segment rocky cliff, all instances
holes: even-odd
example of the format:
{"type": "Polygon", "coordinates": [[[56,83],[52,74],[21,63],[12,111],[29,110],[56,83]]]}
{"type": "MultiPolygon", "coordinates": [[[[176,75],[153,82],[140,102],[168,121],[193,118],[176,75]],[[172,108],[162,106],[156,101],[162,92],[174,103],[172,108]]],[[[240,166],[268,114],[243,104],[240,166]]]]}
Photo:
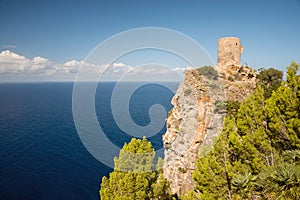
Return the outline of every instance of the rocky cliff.
{"type": "Polygon", "coordinates": [[[184,78],[172,100],[173,108],[170,112],[166,121],[167,127],[167,131],[163,137],[165,152],[164,165],[163,169],[164,177],[169,180],[172,192],[179,195],[193,189],[192,173],[195,168],[196,161],[202,150],[209,148],[214,138],[219,134],[222,127],[223,119],[226,114],[226,107],[219,105],[228,101],[242,101],[252,92],[255,87],[256,80],[254,70],[249,67],[232,65],[224,67],[217,67],[219,77],[216,79],[210,79],[202,75],[198,69],[187,70],[184,78]]]}

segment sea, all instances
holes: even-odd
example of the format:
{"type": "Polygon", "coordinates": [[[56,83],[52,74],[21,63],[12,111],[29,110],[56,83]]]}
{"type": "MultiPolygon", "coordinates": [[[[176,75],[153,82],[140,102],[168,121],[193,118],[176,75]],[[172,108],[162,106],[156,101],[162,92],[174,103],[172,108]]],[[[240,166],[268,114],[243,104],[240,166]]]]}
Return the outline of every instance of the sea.
{"type": "MultiPolygon", "coordinates": [[[[102,176],[108,176],[113,169],[95,158],[84,146],[77,132],[73,118],[72,109],[72,96],[74,83],[68,82],[44,82],[40,83],[0,83],[0,200],[56,200],[60,199],[81,200],[93,200],[100,199],[99,192],[102,176]]],[[[172,107],[171,102],[174,92],[162,84],[154,83],[145,83],[131,94],[129,106],[130,116],[135,123],[141,126],[147,126],[150,122],[149,110],[152,105],[158,104],[164,107],[167,113],[172,107]]],[[[95,108],[98,122],[108,139],[115,145],[120,148],[134,136],[123,131],[117,124],[112,113],[111,100],[116,83],[112,82],[98,83],[95,98],[95,108]]],[[[162,137],[166,130],[165,125],[156,134],[148,138],[152,143],[155,149],[163,148],[162,137]]],[[[171,83],[176,89],[179,83],[171,83]]],[[[124,83],[131,87],[134,83],[124,83]]],[[[118,99],[120,104],[124,103],[122,99],[118,99]]]]}

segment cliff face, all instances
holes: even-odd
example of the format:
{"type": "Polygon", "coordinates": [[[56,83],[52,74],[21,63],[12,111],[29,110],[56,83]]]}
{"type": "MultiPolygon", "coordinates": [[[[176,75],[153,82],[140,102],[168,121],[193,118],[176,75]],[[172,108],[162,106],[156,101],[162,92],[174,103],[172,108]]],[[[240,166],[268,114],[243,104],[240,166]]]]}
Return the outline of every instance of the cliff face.
{"type": "Polygon", "coordinates": [[[163,137],[165,152],[164,165],[163,169],[164,177],[169,180],[172,192],[179,195],[193,189],[192,173],[195,168],[196,160],[204,147],[211,145],[213,138],[219,134],[222,127],[223,119],[226,114],[226,108],[222,107],[218,109],[218,104],[227,101],[242,101],[252,92],[255,87],[255,73],[252,68],[232,65],[225,68],[218,68],[219,77],[218,80],[212,80],[200,75],[198,69],[186,70],[184,81],[180,84],[178,89],[172,100],[173,108],[170,112],[166,122],[167,126],[167,131],[163,137]]]}

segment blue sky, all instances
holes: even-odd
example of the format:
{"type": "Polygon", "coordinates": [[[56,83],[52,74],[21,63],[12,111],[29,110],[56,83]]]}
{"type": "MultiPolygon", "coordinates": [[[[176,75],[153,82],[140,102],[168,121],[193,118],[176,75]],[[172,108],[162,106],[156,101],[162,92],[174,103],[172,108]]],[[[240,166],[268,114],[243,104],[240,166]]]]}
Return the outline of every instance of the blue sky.
{"type": "Polygon", "coordinates": [[[300,0],[278,0],[250,1],[212,0],[208,1],[158,0],[151,1],[137,0],[129,1],[119,0],[104,1],[88,0],[84,1],[70,0],[0,0],[0,51],[8,50],[30,59],[40,56],[56,63],[64,63],[71,60],[82,61],[94,47],[104,40],[113,35],[129,29],[143,27],[162,27],[176,30],[190,36],[202,45],[216,62],[217,56],[217,40],[222,37],[229,36],[235,36],[241,38],[242,44],[245,48],[242,57],[242,61],[255,68],[266,67],[275,67],[283,70],[293,60],[300,63],[300,0]]]}

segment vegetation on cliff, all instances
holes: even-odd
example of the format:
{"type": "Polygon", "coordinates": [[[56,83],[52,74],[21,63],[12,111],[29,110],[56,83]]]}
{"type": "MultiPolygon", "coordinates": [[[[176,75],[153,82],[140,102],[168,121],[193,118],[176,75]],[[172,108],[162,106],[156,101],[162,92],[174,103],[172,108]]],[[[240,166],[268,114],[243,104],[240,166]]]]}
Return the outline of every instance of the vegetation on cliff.
{"type": "Polygon", "coordinates": [[[155,165],[155,152],[150,142],[148,142],[145,137],[142,139],[137,139],[133,138],[129,143],[124,145],[119,154],[119,157],[114,159],[115,166],[114,171],[110,174],[108,179],[105,175],[102,179],[100,194],[101,200],[109,200],[113,199],[124,200],[133,200],[156,199],[167,199],[171,198],[168,191],[168,182],[163,178],[162,171],[162,161],[160,157],[155,165]]]}
{"type": "Polygon", "coordinates": [[[209,79],[216,80],[218,79],[218,73],[215,69],[214,67],[210,66],[202,66],[204,67],[197,68],[198,73],[203,76],[209,79]]]}
{"type": "MultiPolygon", "coordinates": [[[[225,118],[223,130],[213,148],[205,155],[199,158],[197,162],[197,167],[193,174],[195,185],[195,190],[194,199],[200,198],[201,199],[300,199],[300,167],[299,163],[300,141],[300,76],[296,74],[300,67],[294,61],[288,68],[286,81],[281,82],[280,86],[275,90],[271,91],[270,97],[266,99],[265,88],[268,84],[259,84],[255,92],[246,99],[241,105],[236,115],[229,115],[225,118]]],[[[269,87],[276,88],[276,81],[273,85],[269,87]]],[[[277,76],[276,80],[281,78],[277,76]]]]}
{"type": "Polygon", "coordinates": [[[258,79],[258,83],[264,90],[264,96],[265,98],[269,98],[272,94],[272,91],[274,91],[280,86],[283,79],[283,72],[279,70],[272,68],[267,69],[261,68],[260,70],[259,68],[259,73],[257,77],[258,79]]]}
{"type": "MultiPolygon", "coordinates": [[[[227,113],[222,131],[211,148],[203,148],[197,161],[196,168],[193,173],[193,178],[195,185],[194,189],[180,197],[182,200],[202,199],[206,200],[217,199],[300,199],[300,76],[296,74],[300,71],[300,67],[293,61],[287,70],[286,81],[282,81],[283,73],[275,69],[261,70],[258,76],[257,89],[242,103],[234,101],[216,101],[215,109],[226,109],[227,113]]],[[[115,158],[115,168],[108,178],[103,176],[100,193],[101,199],[176,199],[170,193],[169,183],[163,177],[161,168],[154,166],[161,165],[161,160],[155,164],[155,153],[151,143],[144,139],[134,139],[123,147],[118,158],[115,158]],[[132,157],[130,153],[141,153],[142,157],[132,157]]]]}

